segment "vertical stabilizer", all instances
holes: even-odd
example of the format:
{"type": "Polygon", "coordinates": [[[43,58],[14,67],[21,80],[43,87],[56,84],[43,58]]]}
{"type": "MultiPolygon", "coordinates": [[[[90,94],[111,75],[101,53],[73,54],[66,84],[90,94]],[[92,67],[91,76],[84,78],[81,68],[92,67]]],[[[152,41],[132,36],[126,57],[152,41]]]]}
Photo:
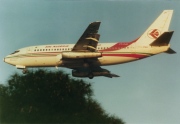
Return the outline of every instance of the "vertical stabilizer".
{"type": "Polygon", "coordinates": [[[151,25],[143,34],[138,40],[137,39],[136,45],[139,45],[148,46],[161,35],[165,32],[168,31],[172,16],[173,12],[173,10],[164,10],[161,14],[151,25]]]}

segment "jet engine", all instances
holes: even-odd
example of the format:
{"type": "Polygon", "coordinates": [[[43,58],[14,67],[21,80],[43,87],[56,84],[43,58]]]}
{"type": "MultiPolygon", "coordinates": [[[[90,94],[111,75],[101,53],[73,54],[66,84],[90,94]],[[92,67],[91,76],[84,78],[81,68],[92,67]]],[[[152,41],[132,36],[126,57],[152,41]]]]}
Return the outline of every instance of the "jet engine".
{"type": "Polygon", "coordinates": [[[89,58],[93,58],[102,57],[102,53],[98,52],[62,52],[62,58],[71,59],[76,59],[89,58]]]}

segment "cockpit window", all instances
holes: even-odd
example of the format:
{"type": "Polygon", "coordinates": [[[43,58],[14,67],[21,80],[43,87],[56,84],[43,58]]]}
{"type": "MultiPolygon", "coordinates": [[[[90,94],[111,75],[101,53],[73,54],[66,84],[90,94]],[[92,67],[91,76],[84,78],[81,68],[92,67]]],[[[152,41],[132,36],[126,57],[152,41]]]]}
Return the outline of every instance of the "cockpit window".
{"type": "Polygon", "coordinates": [[[19,50],[18,50],[16,51],[15,51],[12,53],[10,54],[14,54],[19,52],[19,50]]]}

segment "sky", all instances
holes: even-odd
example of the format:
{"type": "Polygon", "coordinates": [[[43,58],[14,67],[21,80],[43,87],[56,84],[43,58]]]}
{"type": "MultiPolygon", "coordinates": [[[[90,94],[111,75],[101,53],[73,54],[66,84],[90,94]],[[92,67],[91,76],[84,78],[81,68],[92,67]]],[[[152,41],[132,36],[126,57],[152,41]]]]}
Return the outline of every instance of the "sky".
{"type": "MultiPolygon", "coordinates": [[[[130,63],[103,67],[120,76],[119,78],[96,77],[91,80],[87,78],[85,80],[91,83],[94,91],[94,99],[96,99],[107,112],[120,118],[128,124],[180,124],[180,75],[180,41],[179,43],[180,37],[180,2],[171,0],[108,0],[37,0],[0,0],[0,55],[1,61],[7,55],[20,48],[28,46],[46,44],[72,44],[76,42],[89,24],[94,21],[101,21],[101,25],[99,31],[101,35],[100,40],[101,43],[125,41],[131,41],[139,37],[160,14],[164,9],[173,9],[174,13],[169,30],[175,30],[174,34],[171,40],[171,48],[178,53],[172,55],[164,53],[138,61],[132,62],[130,63]]],[[[21,73],[21,71],[12,66],[0,61],[0,83],[5,84],[9,76],[15,72],[21,73]]],[[[72,73],[70,69],[58,68],[68,73],[72,73]]]]}

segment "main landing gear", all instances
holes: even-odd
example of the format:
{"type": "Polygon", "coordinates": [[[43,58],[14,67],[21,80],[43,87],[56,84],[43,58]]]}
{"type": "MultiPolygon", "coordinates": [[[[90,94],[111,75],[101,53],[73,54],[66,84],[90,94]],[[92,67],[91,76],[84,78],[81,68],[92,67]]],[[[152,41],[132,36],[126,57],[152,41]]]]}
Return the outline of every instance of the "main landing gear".
{"type": "Polygon", "coordinates": [[[23,74],[26,74],[28,71],[25,67],[22,71],[23,74]]]}
{"type": "Polygon", "coordinates": [[[94,77],[93,73],[91,71],[88,76],[90,78],[88,79],[93,79],[94,77]]]}
{"type": "Polygon", "coordinates": [[[88,79],[93,79],[94,78],[93,71],[92,73],[90,62],[89,64],[88,59],[84,59],[83,67],[88,68],[90,68],[90,70],[87,76],[88,77],[90,78],[88,79]]]}

